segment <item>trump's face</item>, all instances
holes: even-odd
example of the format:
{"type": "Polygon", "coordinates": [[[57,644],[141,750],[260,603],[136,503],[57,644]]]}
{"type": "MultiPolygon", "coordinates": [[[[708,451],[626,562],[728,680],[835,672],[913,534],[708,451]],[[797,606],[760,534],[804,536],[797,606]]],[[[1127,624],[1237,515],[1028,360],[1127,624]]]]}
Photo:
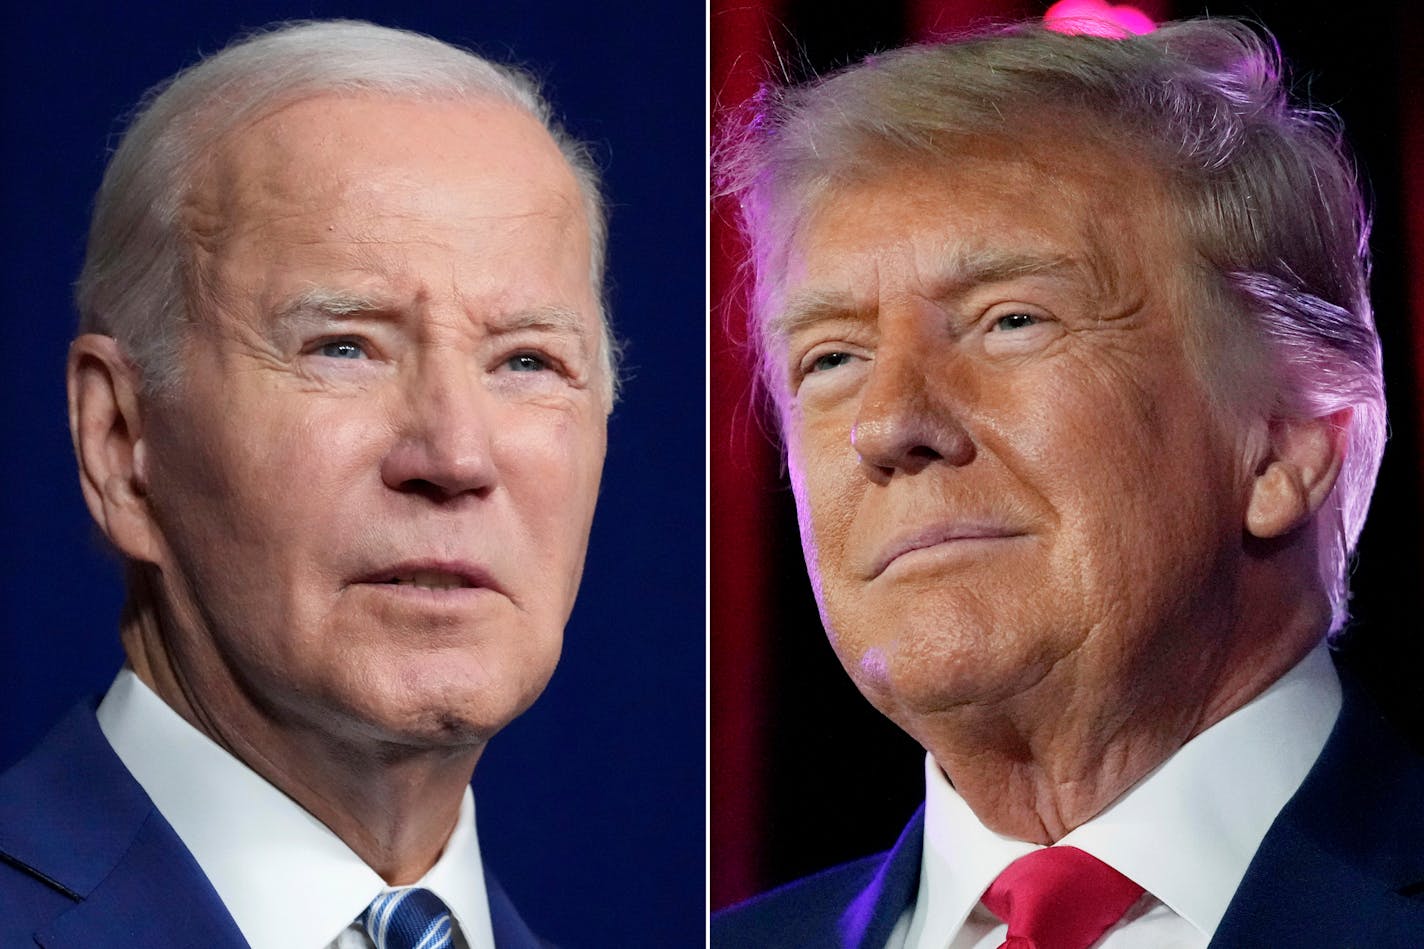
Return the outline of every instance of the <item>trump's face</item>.
{"type": "Polygon", "coordinates": [[[1223,420],[1195,369],[1186,329],[1193,318],[1187,251],[1169,223],[1156,187],[1129,164],[1084,148],[985,142],[937,168],[905,166],[841,188],[812,208],[790,242],[788,267],[768,315],[773,350],[782,374],[778,395],[807,561],[827,629],[843,664],[869,699],[921,741],[932,717],[966,704],[1012,701],[1052,675],[1106,698],[1115,690],[1150,687],[1208,650],[1229,609],[1249,480],[1237,429],[1223,420]]]}
{"type": "Polygon", "coordinates": [[[596,289],[590,278],[589,225],[576,181],[551,139],[534,119],[505,104],[407,102],[375,97],[324,97],[291,105],[226,138],[201,173],[181,213],[192,247],[192,325],[184,332],[178,385],[145,404],[141,471],[153,525],[153,556],[161,572],[169,665],[211,729],[223,732],[230,705],[251,705],[270,723],[401,744],[481,742],[531,703],[552,674],[581,573],[605,448],[607,396],[596,289]]]}

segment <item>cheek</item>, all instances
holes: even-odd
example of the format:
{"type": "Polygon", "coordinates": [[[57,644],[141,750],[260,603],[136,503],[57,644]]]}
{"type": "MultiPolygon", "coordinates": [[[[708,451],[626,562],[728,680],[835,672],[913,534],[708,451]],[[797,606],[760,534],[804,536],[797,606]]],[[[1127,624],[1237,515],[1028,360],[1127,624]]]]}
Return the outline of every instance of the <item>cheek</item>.
{"type": "Polygon", "coordinates": [[[360,497],[369,496],[370,486],[379,476],[379,459],[389,440],[389,426],[373,407],[338,404],[314,406],[295,400],[296,404],[272,404],[260,415],[248,414],[232,469],[235,487],[231,500],[236,518],[259,535],[274,553],[305,539],[325,543],[360,522],[360,497]]]}
{"type": "Polygon", "coordinates": [[[787,472],[794,498],[801,541],[807,563],[815,583],[817,575],[819,540],[822,535],[818,530],[819,520],[827,511],[826,501],[828,474],[824,461],[824,452],[818,451],[815,441],[796,423],[783,419],[783,428],[785,435],[787,472]]]}
{"type": "Polygon", "coordinates": [[[494,445],[504,487],[510,496],[515,516],[531,549],[542,551],[545,568],[570,574],[570,598],[578,583],[602,473],[606,444],[606,424],[599,410],[550,410],[525,408],[509,413],[496,424],[500,434],[494,445]]]}
{"type": "Polygon", "coordinates": [[[1098,461],[1096,466],[1109,490],[1127,506],[1156,508],[1159,516],[1192,516],[1193,512],[1208,510],[1219,500],[1218,475],[1235,470],[1224,453],[1224,442],[1202,388],[1190,380],[1177,378],[1183,371],[1179,366],[1175,371],[1158,373],[1152,387],[1137,387],[1079,427],[1078,438],[1098,461]]]}
{"type": "Polygon", "coordinates": [[[1038,379],[1015,380],[1012,391],[998,392],[995,403],[1016,408],[1000,415],[1004,438],[1012,443],[1003,456],[1025,468],[1024,479],[1050,493],[1080,498],[1109,496],[1107,510],[1112,510],[1112,498],[1130,504],[1146,485],[1185,462],[1191,465],[1190,448],[1179,436],[1184,419],[1190,428],[1198,417],[1199,387],[1180,384],[1184,368],[1168,358],[1152,359],[1119,345],[1102,347],[1043,366],[1038,379]],[[1014,393],[1034,393],[1029,400],[1014,393]]]}
{"type": "Polygon", "coordinates": [[[795,500],[803,551],[812,585],[824,619],[827,597],[834,599],[846,577],[848,548],[852,526],[868,483],[860,472],[858,458],[849,446],[849,428],[831,421],[804,427],[799,423],[786,428],[788,469],[795,500]]]}
{"type": "Polygon", "coordinates": [[[571,516],[576,524],[590,514],[601,476],[606,444],[606,427],[601,417],[577,410],[540,411],[516,410],[496,424],[500,434],[495,446],[500,465],[511,492],[520,496],[545,498],[542,506],[528,508],[527,513],[550,521],[567,522],[571,516]]]}
{"type": "Polygon", "coordinates": [[[1179,367],[1159,368],[1154,374],[1061,395],[1057,423],[1039,428],[1035,449],[1041,456],[1039,484],[1050,494],[1072,541],[1058,548],[1056,573],[1092,599],[1091,608],[1105,615],[1122,611],[1155,610],[1158,602],[1180,597],[1180,591],[1207,581],[1197,573],[1210,570],[1231,534],[1233,464],[1202,389],[1179,367]]]}
{"type": "Polygon", "coordinates": [[[193,395],[188,404],[221,406],[220,417],[211,418],[195,413],[164,433],[159,469],[164,477],[156,503],[168,515],[163,531],[180,559],[206,575],[198,580],[215,596],[225,587],[262,590],[274,603],[282,599],[279,591],[321,562],[312,549],[331,550],[361,522],[350,510],[357,500],[362,474],[375,479],[378,458],[387,429],[375,413],[349,405],[319,405],[303,394],[257,392],[244,399],[240,390],[220,399],[211,394],[193,395]]]}

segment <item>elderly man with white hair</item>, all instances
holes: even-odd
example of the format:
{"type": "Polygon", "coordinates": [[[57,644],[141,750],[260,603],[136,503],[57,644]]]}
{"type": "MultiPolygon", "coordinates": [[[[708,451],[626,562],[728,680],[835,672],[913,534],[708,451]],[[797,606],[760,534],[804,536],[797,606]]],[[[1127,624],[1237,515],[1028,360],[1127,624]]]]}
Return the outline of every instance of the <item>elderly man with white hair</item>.
{"type": "Polygon", "coordinates": [[[120,626],[127,664],[99,705],[79,707],[30,755],[0,778],[0,945],[501,947],[538,945],[480,860],[469,778],[488,740],[534,701],[551,677],[580,579],[616,386],[615,349],[601,310],[605,224],[596,171],[525,74],[421,35],[351,21],[289,24],[253,35],[184,71],[146,100],[110,161],[98,196],[77,297],[82,321],[68,360],[69,418],[84,497],[99,528],[124,560],[128,595],[120,626]]]}
{"type": "MultiPolygon", "coordinates": [[[[830,871],[730,910],[713,922],[713,946],[942,949],[1248,946],[1419,946],[1424,925],[1424,764],[1330,660],[1325,639],[1346,620],[1348,560],[1362,527],[1386,435],[1379,348],[1368,296],[1367,215],[1338,130],[1327,117],[1288,100],[1273,42],[1231,21],[1191,21],[1132,37],[1064,35],[1031,24],[883,54],[809,85],[765,91],[726,146],[719,168],[749,233],[763,375],[781,424],[807,564],[828,637],[864,697],[926,749],[926,803],[890,853],[830,871]]],[[[855,748],[825,765],[827,782],[854,774],[855,748]]]]}

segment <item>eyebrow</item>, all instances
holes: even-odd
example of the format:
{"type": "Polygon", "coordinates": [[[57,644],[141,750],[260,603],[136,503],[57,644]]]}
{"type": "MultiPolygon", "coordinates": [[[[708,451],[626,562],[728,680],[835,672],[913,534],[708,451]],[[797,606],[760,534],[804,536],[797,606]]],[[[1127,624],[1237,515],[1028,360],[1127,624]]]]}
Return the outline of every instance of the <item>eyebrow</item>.
{"type": "MultiPolygon", "coordinates": [[[[310,316],[341,318],[372,314],[388,313],[400,309],[399,305],[387,300],[354,292],[315,287],[303,292],[279,308],[276,314],[277,324],[294,322],[310,316]]],[[[581,345],[587,346],[589,333],[584,317],[574,308],[556,305],[546,305],[489,316],[486,322],[488,333],[493,336],[505,335],[523,331],[542,331],[576,338],[581,345]]]]}
{"type": "Polygon", "coordinates": [[[770,339],[787,339],[803,328],[834,319],[864,320],[869,317],[869,307],[857,301],[853,294],[843,291],[806,290],[797,292],[775,313],[767,320],[766,333],[770,339]]]}
{"type": "Polygon", "coordinates": [[[318,287],[312,287],[279,307],[275,315],[278,323],[288,322],[310,315],[322,315],[334,317],[347,317],[390,309],[389,304],[372,297],[348,291],[341,291],[318,287]]]}
{"type": "Polygon", "coordinates": [[[548,305],[491,316],[488,320],[489,332],[493,335],[507,334],[527,330],[536,330],[577,337],[582,341],[588,337],[586,321],[582,314],[572,308],[555,305],[548,305]]]}
{"type": "Polygon", "coordinates": [[[943,282],[953,289],[961,289],[980,284],[1006,281],[1023,277],[1079,270],[1080,261],[1066,254],[1046,255],[1020,252],[978,251],[958,254],[946,269],[950,277],[943,282]]]}
{"type": "MultiPolygon", "coordinates": [[[[1065,254],[1046,255],[1014,251],[986,250],[961,250],[949,254],[937,268],[938,273],[929,283],[929,298],[941,299],[962,293],[976,286],[1004,282],[1031,276],[1085,273],[1090,284],[1096,284],[1095,273],[1080,260],[1065,254]]],[[[831,319],[866,320],[874,308],[847,291],[810,289],[793,294],[782,308],[768,319],[767,330],[770,338],[786,339],[801,329],[831,319]]]]}

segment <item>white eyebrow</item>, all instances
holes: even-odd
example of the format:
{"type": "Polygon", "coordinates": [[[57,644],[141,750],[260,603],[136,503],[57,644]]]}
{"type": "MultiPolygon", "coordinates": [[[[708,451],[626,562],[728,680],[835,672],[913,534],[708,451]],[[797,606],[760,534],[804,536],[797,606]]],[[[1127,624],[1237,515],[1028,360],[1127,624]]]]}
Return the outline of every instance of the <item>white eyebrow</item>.
{"type": "MultiPolygon", "coordinates": [[[[401,307],[384,299],[355,292],[313,287],[296,296],[278,309],[274,326],[302,325],[303,321],[323,318],[347,318],[365,314],[390,315],[401,307]]],[[[576,309],[558,305],[548,305],[492,315],[486,321],[487,334],[494,337],[526,331],[543,332],[570,338],[583,353],[591,352],[592,342],[586,320],[576,309]]]]}
{"type": "Polygon", "coordinates": [[[493,316],[489,320],[490,332],[494,334],[510,333],[528,329],[548,331],[576,337],[584,341],[588,334],[585,318],[574,309],[562,306],[550,305],[493,316]]]}
{"type": "Polygon", "coordinates": [[[319,287],[314,287],[305,291],[283,305],[277,312],[278,321],[283,321],[309,313],[329,315],[343,317],[387,308],[380,301],[362,294],[319,287]]]}

